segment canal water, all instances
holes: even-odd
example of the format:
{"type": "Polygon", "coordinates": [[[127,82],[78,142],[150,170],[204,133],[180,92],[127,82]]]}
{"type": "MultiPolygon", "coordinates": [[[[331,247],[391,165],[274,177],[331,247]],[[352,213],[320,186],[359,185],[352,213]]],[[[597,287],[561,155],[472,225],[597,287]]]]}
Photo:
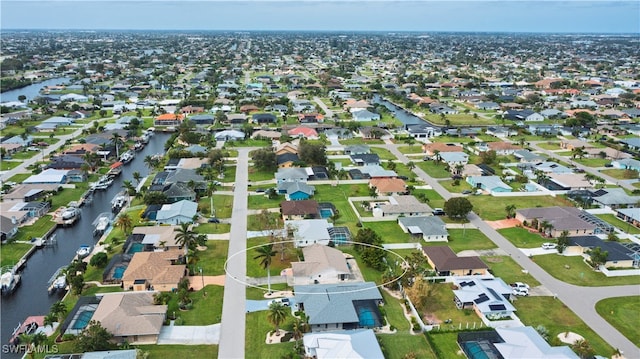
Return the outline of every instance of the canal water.
{"type": "MultiPolygon", "coordinates": [[[[22,283],[11,296],[1,297],[1,344],[7,344],[15,327],[27,317],[34,315],[46,315],[54,302],[62,299],[57,294],[49,296],[47,292],[47,282],[58,268],[69,264],[75,256],[76,250],[83,244],[95,245],[97,241],[93,236],[93,222],[102,212],[111,212],[111,200],[123,189],[122,184],[124,180],[133,180],[133,172],[138,171],[144,178],[148,173],[148,169],[144,163],[144,156],[165,153],[164,145],[171,135],[157,132],[150,140],[148,144],[129,164],[125,165],[122,173],[106,191],[96,191],[92,203],[82,207],[82,215],[80,219],[73,227],[59,228],[55,231],[58,244],[37,250],[28,261],[26,266],[22,272],[22,283]]],[[[0,358],[19,358],[16,354],[1,353],[0,358]]]]}
{"type": "Polygon", "coordinates": [[[414,115],[410,112],[388,101],[377,94],[373,94],[372,103],[376,104],[380,104],[386,107],[398,120],[402,122],[404,128],[409,125],[421,124],[425,124],[435,128],[439,128],[439,127],[414,115]]]}
{"type": "Polygon", "coordinates": [[[4,92],[0,94],[0,102],[7,102],[18,101],[18,97],[22,95],[26,96],[27,100],[32,100],[36,97],[42,95],[38,92],[46,86],[63,85],[69,84],[72,78],[66,78],[55,78],[36,83],[25,87],[4,92]]]}

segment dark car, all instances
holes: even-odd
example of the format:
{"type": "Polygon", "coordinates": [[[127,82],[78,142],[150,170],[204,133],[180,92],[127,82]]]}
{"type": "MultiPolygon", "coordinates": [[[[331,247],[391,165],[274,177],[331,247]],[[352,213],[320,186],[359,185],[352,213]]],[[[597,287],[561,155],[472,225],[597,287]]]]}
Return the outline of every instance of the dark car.
{"type": "Polygon", "coordinates": [[[464,190],[460,193],[467,195],[465,194],[470,194],[473,192],[470,190],[464,190]]]}
{"type": "Polygon", "coordinates": [[[409,179],[408,178],[407,176],[398,176],[398,179],[405,180],[405,181],[409,179]]]}
{"type": "Polygon", "coordinates": [[[214,217],[215,218],[209,218],[208,221],[210,223],[220,223],[220,220],[219,219],[214,217]]]}

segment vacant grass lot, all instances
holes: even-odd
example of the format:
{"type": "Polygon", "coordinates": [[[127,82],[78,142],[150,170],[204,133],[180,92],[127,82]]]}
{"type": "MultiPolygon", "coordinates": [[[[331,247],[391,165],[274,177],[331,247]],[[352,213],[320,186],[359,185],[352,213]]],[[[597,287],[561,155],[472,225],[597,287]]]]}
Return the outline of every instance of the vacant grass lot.
{"type": "Polygon", "coordinates": [[[21,183],[27,178],[31,176],[33,174],[27,173],[18,173],[9,178],[6,182],[12,182],[21,183]]]}
{"type": "Polygon", "coordinates": [[[445,200],[434,190],[430,189],[416,189],[411,192],[415,197],[418,197],[420,193],[425,195],[428,201],[426,202],[430,207],[435,208],[443,208],[445,200]]]}
{"type": "Polygon", "coordinates": [[[582,164],[589,167],[604,167],[607,163],[611,162],[611,160],[599,158],[577,158],[573,161],[582,164]]]}
{"type": "Polygon", "coordinates": [[[434,114],[425,116],[424,118],[429,121],[436,124],[445,125],[445,122],[448,118],[451,126],[462,125],[493,125],[497,122],[493,119],[489,119],[478,116],[479,117],[475,117],[471,114],[460,113],[458,114],[453,114],[447,115],[444,119],[439,115],[434,114]]]}
{"type": "Polygon", "coordinates": [[[540,247],[543,243],[551,241],[547,238],[544,238],[537,233],[530,233],[527,229],[520,227],[515,227],[511,228],[508,228],[496,230],[501,234],[517,247],[520,248],[536,248],[540,247]]]}
{"type": "Polygon", "coordinates": [[[439,181],[437,182],[450,192],[455,193],[460,193],[465,190],[473,190],[473,187],[468,183],[464,180],[458,180],[458,185],[454,185],[454,181],[456,180],[445,180],[443,181],[439,181]]]}
{"type": "Polygon", "coordinates": [[[638,316],[638,309],[640,306],[640,296],[634,296],[632,297],[623,297],[609,298],[602,300],[596,304],[596,309],[598,313],[630,340],[635,343],[640,343],[640,316],[638,316]]]}
{"type": "Polygon", "coordinates": [[[456,253],[463,250],[470,250],[491,249],[496,248],[496,245],[478,229],[449,229],[449,241],[446,245],[450,246],[456,253]]]}
{"type": "Polygon", "coordinates": [[[467,357],[462,353],[457,342],[457,332],[442,332],[434,331],[424,334],[429,337],[434,346],[433,350],[437,354],[435,354],[438,359],[463,359],[467,357]]]}
{"type": "Polygon", "coordinates": [[[274,213],[270,212],[267,214],[270,222],[265,223],[264,219],[263,214],[249,215],[247,220],[248,222],[247,231],[261,231],[267,228],[269,223],[279,223],[281,227],[283,224],[282,219],[280,213],[274,213]]]}
{"type": "Polygon", "coordinates": [[[0,267],[14,265],[30,250],[33,245],[24,243],[9,243],[0,245],[0,267]]]}
{"type": "Polygon", "coordinates": [[[637,179],[638,177],[638,173],[637,171],[633,171],[622,169],[609,169],[605,170],[601,170],[600,172],[602,173],[610,176],[617,179],[637,179]]]}
{"type": "Polygon", "coordinates": [[[434,178],[450,178],[451,176],[450,172],[445,169],[445,164],[429,160],[431,161],[421,161],[416,163],[417,167],[418,167],[424,171],[430,176],[434,178]]]}
{"type": "Polygon", "coordinates": [[[22,161],[16,160],[3,160],[1,161],[0,162],[0,171],[7,171],[12,169],[16,167],[22,163],[22,161]]]}
{"type": "Polygon", "coordinates": [[[416,143],[416,144],[404,146],[398,146],[398,149],[401,153],[406,154],[422,154],[423,152],[422,147],[420,143],[416,143]]]}
{"type": "Polygon", "coordinates": [[[278,208],[281,202],[286,200],[284,195],[277,195],[275,198],[271,199],[263,194],[253,195],[248,196],[248,209],[257,209],[278,208]]]}
{"type": "Polygon", "coordinates": [[[397,160],[396,156],[394,155],[388,150],[384,148],[376,147],[371,147],[371,153],[376,154],[380,157],[381,161],[385,162],[389,160],[397,160]]]}
{"type": "Polygon", "coordinates": [[[209,234],[215,234],[230,233],[230,224],[226,223],[201,223],[197,226],[193,228],[196,233],[209,234]]]}
{"type": "Polygon", "coordinates": [[[366,144],[370,145],[373,144],[384,144],[384,141],[380,139],[365,139],[367,140],[360,138],[351,138],[353,139],[349,139],[339,140],[340,144],[345,145],[366,144]]]}
{"type": "Polygon", "coordinates": [[[505,207],[511,204],[515,205],[517,209],[540,207],[559,206],[572,206],[571,202],[561,197],[542,196],[528,197],[497,197],[486,195],[480,196],[472,196],[468,197],[469,201],[473,204],[473,211],[483,218],[485,220],[496,220],[505,219],[506,217],[505,207]]]}
{"type": "Polygon", "coordinates": [[[369,228],[375,231],[382,239],[383,243],[403,243],[418,242],[418,239],[412,239],[410,234],[404,233],[396,221],[383,221],[381,222],[364,222],[363,224],[364,228],[369,228]]]}
{"type": "MultiPolygon", "coordinates": [[[[295,250],[289,247],[285,248],[284,260],[281,260],[281,253],[282,249],[280,244],[273,246],[273,250],[278,253],[272,258],[270,269],[271,277],[280,276],[280,271],[291,266],[291,261],[299,261],[295,250]]],[[[246,253],[247,257],[247,276],[252,277],[267,277],[267,271],[260,265],[261,259],[254,259],[258,255],[257,248],[255,249],[248,249],[246,253]]],[[[251,238],[247,240],[247,248],[268,243],[269,239],[266,237],[259,237],[257,238],[251,238]]],[[[292,246],[292,243],[287,245],[292,246]]]]}
{"type": "Polygon", "coordinates": [[[51,215],[45,215],[37,220],[31,225],[19,227],[18,231],[14,238],[17,241],[28,241],[32,238],[38,238],[44,236],[51,228],[55,227],[55,223],[51,221],[52,217],[51,215]]]}
{"type": "Polygon", "coordinates": [[[393,334],[379,334],[376,336],[383,351],[385,358],[392,359],[416,358],[427,359],[433,359],[437,358],[426,339],[423,335],[413,335],[408,332],[400,332],[393,334]]]}
{"type": "Polygon", "coordinates": [[[520,281],[528,284],[532,287],[540,285],[540,283],[532,276],[528,273],[523,272],[523,270],[517,262],[510,257],[506,256],[497,256],[491,257],[483,256],[481,259],[487,264],[494,275],[495,276],[503,279],[506,284],[520,281]]]}
{"type": "MultiPolygon", "coordinates": [[[[265,342],[267,334],[276,328],[267,320],[268,311],[259,311],[246,314],[246,320],[245,358],[257,359],[268,358],[279,358],[286,357],[294,350],[294,342],[267,344],[265,342]]],[[[294,321],[293,316],[289,313],[285,322],[280,325],[280,330],[291,330],[294,321]]]]}
{"type": "Polygon", "coordinates": [[[599,214],[595,215],[618,228],[624,232],[631,234],[640,234],[640,229],[630,224],[619,219],[613,214],[599,214]]]}
{"type": "Polygon", "coordinates": [[[248,179],[253,182],[260,181],[273,180],[275,175],[273,174],[276,172],[264,171],[260,171],[254,167],[250,165],[248,171],[249,175],[248,179]]]}
{"type": "Polygon", "coordinates": [[[197,253],[199,260],[195,266],[203,269],[203,274],[211,276],[216,275],[221,275],[225,274],[224,268],[224,264],[227,258],[229,241],[216,240],[206,242],[207,249],[205,251],[201,251],[197,253]]]}
{"type": "Polygon", "coordinates": [[[636,276],[607,277],[602,273],[594,271],[586,264],[581,256],[542,255],[533,257],[536,263],[542,267],[548,273],[558,279],[571,284],[586,286],[634,285],[640,284],[640,277],[636,276]]]}
{"type": "Polygon", "coordinates": [[[547,150],[557,150],[561,149],[560,144],[559,142],[553,142],[550,141],[546,142],[538,143],[537,146],[547,150]]]}
{"type": "Polygon", "coordinates": [[[562,345],[557,338],[558,334],[568,331],[574,332],[584,337],[591,345],[597,354],[602,356],[609,357],[613,354],[614,349],[610,346],[597,334],[592,330],[576,315],[570,310],[560,301],[551,297],[518,297],[514,304],[517,309],[517,315],[525,325],[534,326],[543,325],[549,332],[551,345],[562,345]]]}

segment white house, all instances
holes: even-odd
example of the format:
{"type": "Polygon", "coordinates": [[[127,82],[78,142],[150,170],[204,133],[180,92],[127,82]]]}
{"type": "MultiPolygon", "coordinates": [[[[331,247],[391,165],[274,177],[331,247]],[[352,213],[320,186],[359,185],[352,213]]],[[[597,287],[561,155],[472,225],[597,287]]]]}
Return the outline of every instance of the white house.
{"type": "Polygon", "coordinates": [[[294,244],[296,248],[303,247],[315,244],[328,245],[331,239],[329,229],[333,226],[325,219],[309,219],[305,220],[289,220],[285,221],[285,230],[293,232],[294,244]]]}
{"type": "Polygon", "coordinates": [[[156,219],[157,223],[178,225],[182,223],[192,223],[194,217],[197,213],[197,203],[191,201],[184,200],[169,204],[165,204],[157,211],[156,219]]]}

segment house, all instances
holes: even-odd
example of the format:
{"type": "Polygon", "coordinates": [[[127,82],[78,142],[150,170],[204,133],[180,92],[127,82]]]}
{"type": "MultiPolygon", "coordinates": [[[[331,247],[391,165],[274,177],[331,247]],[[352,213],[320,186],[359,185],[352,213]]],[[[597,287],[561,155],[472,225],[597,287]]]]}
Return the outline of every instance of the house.
{"type": "Polygon", "coordinates": [[[522,149],[521,150],[517,150],[513,152],[513,155],[517,158],[518,158],[521,163],[536,163],[544,161],[546,159],[544,156],[537,154],[530,152],[532,151],[522,149]]]}
{"type": "Polygon", "coordinates": [[[373,154],[366,153],[368,154],[351,154],[350,157],[351,162],[357,166],[374,165],[380,165],[380,158],[378,154],[372,153],[373,154]]]}
{"type": "Polygon", "coordinates": [[[176,289],[180,281],[187,273],[186,265],[182,264],[174,264],[179,262],[184,255],[185,250],[175,249],[176,250],[155,251],[151,252],[147,251],[143,251],[134,253],[122,277],[122,282],[124,290],[143,291],[151,290],[160,291],[171,291],[176,289]]]}
{"type": "Polygon", "coordinates": [[[317,333],[306,333],[303,337],[303,341],[306,358],[327,359],[341,358],[360,359],[383,359],[384,357],[379,344],[372,329],[357,329],[353,330],[334,331],[317,333]]]}
{"type": "Polygon", "coordinates": [[[197,209],[198,203],[186,200],[182,200],[174,203],[163,205],[156,215],[156,222],[164,224],[173,224],[177,225],[183,223],[191,223],[196,215],[197,213],[197,209]]]}
{"type": "Polygon", "coordinates": [[[101,326],[113,335],[113,340],[124,344],[124,342],[135,345],[142,344],[156,344],[166,317],[167,305],[154,305],[153,293],[149,292],[145,293],[104,293],[91,319],[100,322],[101,326]]]}
{"type": "Polygon", "coordinates": [[[345,255],[340,250],[324,245],[316,243],[302,248],[304,261],[296,262],[292,262],[291,281],[290,285],[326,284],[333,283],[339,283],[354,277],[348,264],[345,255]]]}
{"type": "Polygon", "coordinates": [[[199,115],[194,115],[189,117],[190,122],[191,121],[197,125],[211,125],[215,122],[215,118],[213,115],[207,114],[197,114],[199,115]]]}
{"type": "Polygon", "coordinates": [[[101,146],[95,144],[85,143],[83,144],[77,144],[72,146],[68,149],[63,152],[64,155],[83,156],[88,153],[95,153],[99,150],[101,146]]]}
{"type": "Polygon", "coordinates": [[[181,114],[177,114],[168,113],[157,116],[154,121],[154,126],[177,126],[181,124],[185,116],[181,114]]]}
{"type": "Polygon", "coordinates": [[[369,154],[371,150],[369,146],[365,145],[350,145],[344,147],[344,154],[347,155],[354,155],[369,154]]]}
{"type": "Polygon", "coordinates": [[[441,103],[433,103],[429,105],[430,111],[431,112],[435,114],[443,114],[447,115],[452,114],[456,114],[459,112],[458,111],[448,106],[441,103]]]}
{"type": "Polygon", "coordinates": [[[25,184],[64,184],[68,182],[67,175],[69,170],[63,170],[53,169],[49,168],[37,174],[31,176],[25,179],[22,183],[25,184]]]}
{"type": "Polygon", "coordinates": [[[580,189],[593,188],[593,184],[585,178],[585,174],[569,173],[568,174],[562,173],[552,173],[548,175],[548,181],[543,185],[547,188],[551,190],[576,190],[580,189]]]}
{"type": "Polygon", "coordinates": [[[309,168],[279,168],[275,175],[276,183],[280,184],[284,182],[306,182],[313,171],[309,168]]]}
{"type": "Polygon", "coordinates": [[[298,115],[298,122],[303,124],[308,123],[320,123],[324,122],[324,115],[317,113],[301,113],[299,114],[298,115]]]}
{"type": "Polygon", "coordinates": [[[325,219],[306,219],[302,220],[285,220],[284,227],[287,232],[293,232],[294,244],[296,248],[309,246],[316,243],[324,245],[328,245],[331,240],[331,236],[328,229],[333,226],[325,219]]]}
{"type": "Polygon", "coordinates": [[[284,201],[280,203],[280,211],[282,215],[282,220],[294,220],[311,219],[320,218],[320,209],[317,201],[313,200],[299,200],[295,201],[284,201]]]}
{"type": "Polygon", "coordinates": [[[276,155],[280,155],[286,153],[297,154],[298,152],[298,146],[289,142],[285,142],[280,144],[275,148],[275,151],[276,155]]]}
{"type": "Polygon", "coordinates": [[[511,192],[512,188],[508,185],[503,182],[499,176],[469,176],[465,179],[472,187],[486,191],[492,194],[498,192],[511,192]]]}
{"type": "Polygon", "coordinates": [[[405,194],[407,191],[407,186],[404,180],[397,178],[372,178],[369,182],[369,188],[375,188],[378,195],[396,195],[405,194]]]}
{"type": "Polygon", "coordinates": [[[495,151],[497,155],[510,155],[514,153],[516,151],[521,149],[521,147],[507,142],[498,141],[496,142],[489,142],[487,145],[489,149],[495,151]]]}
{"type": "Polygon", "coordinates": [[[394,178],[398,177],[397,173],[392,170],[388,170],[379,165],[364,165],[366,166],[359,167],[359,171],[363,174],[368,178],[394,178]]]}
{"type": "Polygon", "coordinates": [[[418,217],[398,217],[398,224],[404,233],[410,233],[413,237],[422,238],[425,242],[440,241],[448,241],[448,232],[445,224],[440,217],[434,216],[422,216],[418,217]]]}
{"type": "Polygon", "coordinates": [[[484,275],[488,274],[489,267],[477,256],[471,256],[459,257],[447,246],[423,246],[422,250],[425,255],[430,266],[441,276],[455,276],[484,275]]]}
{"type": "Polygon", "coordinates": [[[241,114],[227,114],[225,123],[226,122],[232,125],[239,126],[247,123],[247,116],[243,113],[239,113],[241,114]]]}
{"type": "Polygon", "coordinates": [[[310,328],[312,333],[339,330],[346,330],[364,328],[376,328],[382,326],[383,322],[378,307],[382,302],[382,297],[375,283],[370,282],[362,283],[326,284],[299,285],[294,286],[295,299],[298,309],[304,312],[309,321],[310,328]]]}
{"type": "Polygon", "coordinates": [[[257,113],[252,115],[252,122],[258,124],[273,124],[277,123],[277,119],[276,116],[270,113],[257,113]]]}
{"type": "Polygon", "coordinates": [[[166,183],[162,191],[167,198],[168,203],[173,203],[178,202],[183,200],[192,201],[196,201],[196,192],[185,183],[181,182],[174,183],[166,183]]]}
{"type": "Polygon", "coordinates": [[[544,161],[546,162],[535,163],[533,166],[534,171],[540,171],[546,174],[553,173],[573,173],[573,170],[565,166],[558,163],[549,161],[544,161]]]}
{"type": "Polygon", "coordinates": [[[325,129],[324,133],[329,140],[334,139],[349,139],[353,138],[353,134],[350,129],[335,128],[331,128],[329,129],[325,129]]]}
{"type": "Polygon", "coordinates": [[[295,201],[308,199],[313,196],[315,191],[315,187],[308,185],[304,182],[284,182],[278,183],[277,188],[279,194],[285,194],[286,200],[290,200],[295,201]]]}
{"type": "Polygon", "coordinates": [[[547,232],[553,237],[559,237],[563,231],[567,231],[569,236],[577,236],[594,234],[598,227],[594,224],[589,222],[584,218],[588,218],[583,211],[573,207],[561,207],[555,206],[553,207],[543,207],[520,209],[516,210],[516,219],[524,225],[525,221],[529,226],[537,222],[536,228],[541,228],[543,223],[548,223],[551,227],[547,232]]]}
{"type": "Polygon", "coordinates": [[[251,136],[251,138],[256,139],[260,139],[279,140],[282,135],[282,133],[278,131],[268,130],[255,130],[251,136]]]}
{"type": "Polygon", "coordinates": [[[594,146],[586,141],[570,139],[569,140],[565,139],[562,139],[560,145],[561,148],[567,150],[572,150],[578,148],[587,149],[594,148],[594,146]]]}
{"type": "Polygon", "coordinates": [[[376,121],[380,120],[381,116],[379,114],[366,110],[360,110],[352,112],[352,116],[354,121],[376,121]]]}
{"type": "Polygon", "coordinates": [[[357,112],[364,110],[366,110],[371,107],[371,105],[368,101],[364,100],[347,99],[344,103],[343,108],[344,111],[348,111],[352,113],[357,112]]]}
{"type": "Polygon", "coordinates": [[[476,357],[514,359],[535,358],[574,359],[581,358],[573,352],[569,346],[550,346],[546,339],[541,336],[534,328],[530,326],[525,327],[499,327],[489,331],[459,332],[457,342],[468,358],[476,357]]]}
{"type": "Polygon", "coordinates": [[[494,136],[500,138],[505,138],[513,136],[517,136],[518,132],[507,127],[499,126],[491,126],[486,129],[486,134],[494,136]]]}
{"type": "Polygon", "coordinates": [[[454,278],[454,285],[457,289],[453,290],[454,300],[458,309],[473,309],[479,317],[491,320],[497,320],[509,318],[513,315],[516,310],[509,300],[512,294],[512,288],[499,278],[491,278],[483,279],[466,277],[468,278],[454,278]]]}
{"type": "Polygon", "coordinates": [[[431,207],[419,201],[413,195],[395,195],[388,198],[388,203],[378,205],[371,210],[374,217],[392,217],[396,218],[401,217],[426,216],[430,215],[433,212],[431,207]]]}
{"type": "MultiPolygon", "coordinates": [[[[51,157],[50,162],[47,166],[48,169],[57,170],[66,170],[81,169],[86,163],[84,157],[75,155],[68,155],[64,154],[53,157],[51,157]]],[[[107,150],[106,153],[110,153],[107,150]]]]}
{"type": "Polygon", "coordinates": [[[614,168],[621,169],[627,169],[636,171],[640,171],[640,160],[633,159],[629,158],[625,159],[623,159],[612,161],[612,164],[614,168]]]}
{"type": "Polygon", "coordinates": [[[545,119],[544,116],[532,110],[527,109],[521,110],[515,110],[509,109],[511,110],[506,110],[503,114],[503,118],[514,121],[524,121],[529,122],[536,121],[542,121],[545,119]]]}
{"type": "Polygon", "coordinates": [[[448,152],[463,152],[463,147],[457,145],[444,143],[440,142],[433,142],[435,143],[430,143],[422,145],[422,149],[426,156],[431,157],[437,154],[448,152]]]}
{"type": "Polygon", "coordinates": [[[475,107],[478,109],[483,110],[499,110],[500,108],[499,104],[498,104],[494,102],[480,102],[476,104],[475,103],[475,107]]]}
{"type": "Polygon", "coordinates": [[[300,162],[300,160],[297,154],[291,153],[282,153],[284,154],[276,155],[276,161],[278,168],[286,168],[293,167],[295,163],[300,162]]]}
{"type": "Polygon", "coordinates": [[[639,268],[640,253],[629,248],[618,242],[611,241],[607,241],[595,236],[574,236],[568,238],[569,242],[563,253],[565,255],[581,255],[585,257],[589,257],[589,251],[597,247],[603,252],[607,252],[607,257],[603,267],[608,268],[639,268]]]}
{"type": "Polygon", "coordinates": [[[159,249],[164,250],[177,250],[182,247],[176,242],[176,229],[180,226],[139,226],[133,228],[132,233],[130,237],[138,238],[140,244],[144,246],[144,251],[154,251],[159,249]]]}
{"type": "Polygon", "coordinates": [[[564,118],[568,116],[563,112],[559,110],[555,109],[545,109],[540,112],[541,115],[546,119],[551,119],[564,118]]]}
{"type": "Polygon", "coordinates": [[[628,208],[618,209],[616,212],[616,216],[622,220],[635,226],[640,228],[640,207],[638,208],[628,208]]]}
{"type": "Polygon", "coordinates": [[[417,140],[423,142],[428,139],[434,137],[442,135],[442,131],[438,128],[427,124],[422,123],[420,124],[415,124],[407,125],[406,128],[407,133],[412,137],[417,140]]]}
{"type": "Polygon", "coordinates": [[[67,174],[67,178],[70,183],[79,183],[86,182],[88,178],[88,176],[86,172],[82,170],[78,169],[72,169],[74,170],[69,170],[67,174]]]}
{"type": "Polygon", "coordinates": [[[623,188],[603,188],[601,189],[591,191],[591,197],[592,201],[601,206],[606,208],[615,209],[619,208],[636,207],[640,201],[640,196],[629,196],[623,188]]]}
{"type": "Polygon", "coordinates": [[[359,135],[364,139],[389,139],[394,137],[387,130],[377,127],[365,126],[367,127],[359,127],[359,135]]]}
{"type": "Polygon", "coordinates": [[[8,214],[3,212],[3,215],[0,215],[0,241],[4,242],[6,240],[13,238],[18,231],[18,225],[19,223],[16,217],[11,218],[6,216],[8,214]]]}
{"type": "MultiPolygon", "coordinates": [[[[463,152],[444,152],[437,155],[440,157],[440,161],[445,163],[451,168],[458,166],[463,166],[467,164],[470,156],[463,152]]],[[[436,155],[434,159],[435,160],[436,155]]]]}
{"type": "Polygon", "coordinates": [[[289,136],[295,137],[299,137],[309,139],[316,139],[320,138],[316,130],[312,128],[304,126],[299,126],[297,127],[292,129],[287,132],[289,136]]]}
{"type": "MultiPolygon", "coordinates": [[[[636,137],[634,138],[621,139],[620,142],[628,146],[630,148],[628,149],[636,150],[640,150],[640,138],[636,137]]],[[[635,134],[640,136],[637,132],[639,131],[637,129],[636,131],[632,131],[637,133],[635,134]]],[[[629,132],[632,132],[630,129],[629,132]]]]}
{"type": "Polygon", "coordinates": [[[224,131],[215,132],[214,137],[217,141],[230,141],[243,140],[245,137],[245,133],[241,131],[237,130],[222,130],[224,131]]]}

